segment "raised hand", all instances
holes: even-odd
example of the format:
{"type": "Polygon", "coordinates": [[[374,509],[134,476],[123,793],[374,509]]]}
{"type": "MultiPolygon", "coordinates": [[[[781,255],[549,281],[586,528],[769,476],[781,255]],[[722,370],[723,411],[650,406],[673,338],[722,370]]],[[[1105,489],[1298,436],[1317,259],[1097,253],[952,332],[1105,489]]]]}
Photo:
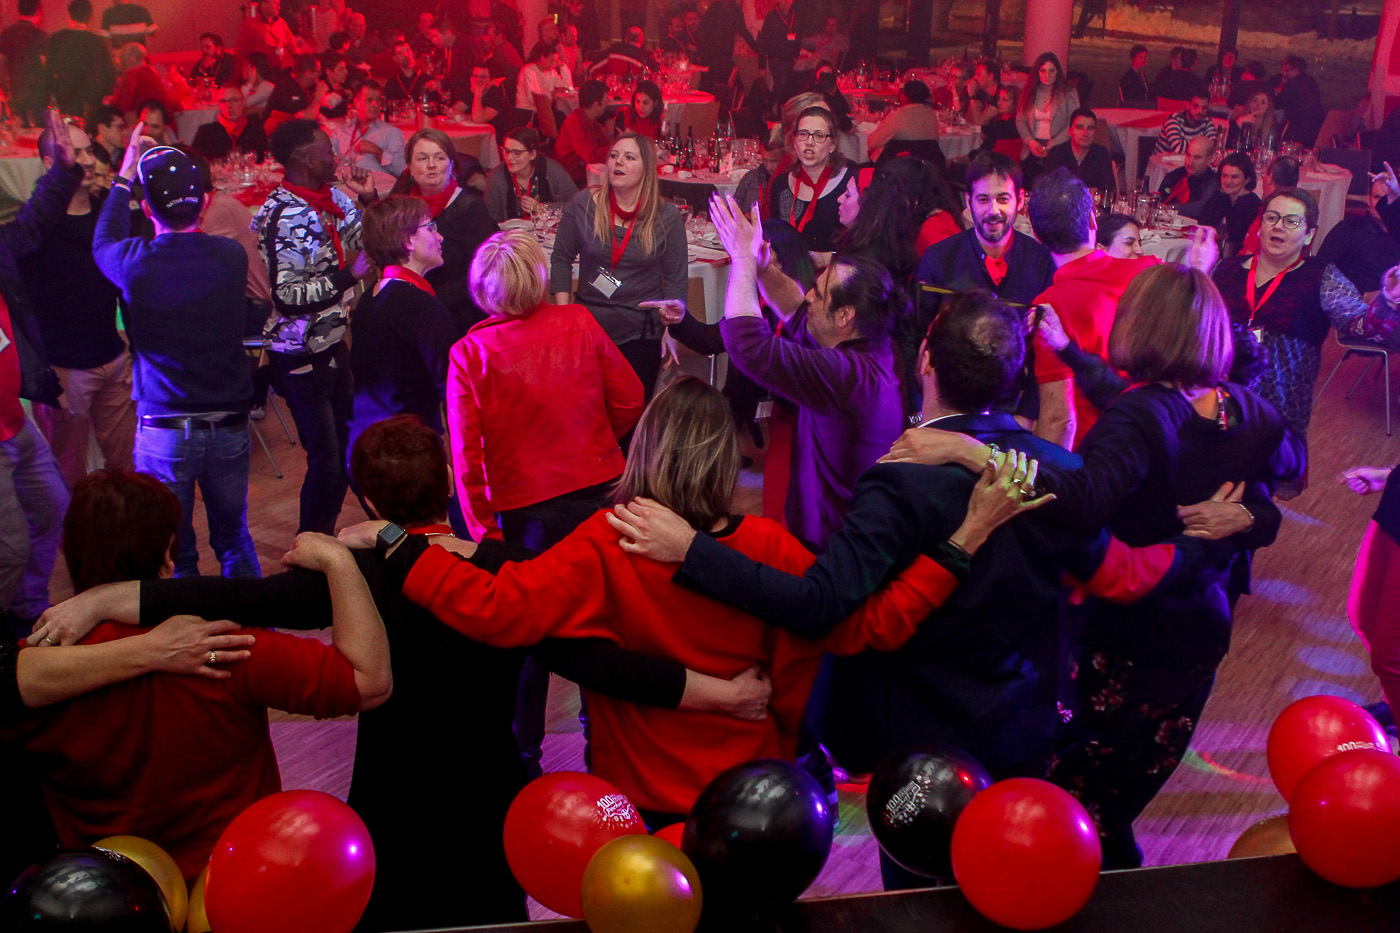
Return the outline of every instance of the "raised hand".
{"type": "Polygon", "coordinates": [[[54,160],[56,164],[65,169],[72,166],[75,162],[74,151],[69,127],[57,109],[51,107],[45,110],[44,118],[45,128],[50,134],[53,140],[54,160]]]}

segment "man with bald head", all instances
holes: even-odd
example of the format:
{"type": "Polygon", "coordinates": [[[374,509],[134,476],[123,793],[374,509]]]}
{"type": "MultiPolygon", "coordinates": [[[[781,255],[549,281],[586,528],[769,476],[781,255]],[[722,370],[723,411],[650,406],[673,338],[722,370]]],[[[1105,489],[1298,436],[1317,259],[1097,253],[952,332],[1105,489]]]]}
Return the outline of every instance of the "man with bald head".
{"type": "Polygon", "coordinates": [[[1208,137],[1197,137],[1188,143],[1186,151],[1186,164],[1167,174],[1159,189],[1162,199],[1162,204],[1176,207],[1181,216],[1198,219],[1205,202],[1218,190],[1218,174],[1211,164],[1216,151],[1215,139],[1208,137]]]}

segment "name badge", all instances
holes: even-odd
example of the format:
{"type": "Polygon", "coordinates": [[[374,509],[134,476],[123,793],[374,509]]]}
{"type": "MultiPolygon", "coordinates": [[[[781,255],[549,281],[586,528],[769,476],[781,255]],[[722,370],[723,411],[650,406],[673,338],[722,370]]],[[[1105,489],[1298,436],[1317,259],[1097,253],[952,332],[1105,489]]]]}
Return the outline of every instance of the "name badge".
{"type": "Polygon", "coordinates": [[[1254,328],[1251,332],[1256,340],[1262,343],[1264,336],[1264,328],[1254,328]]]}
{"type": "Polygon", "coordinates": [[[620,281],[608,272],[602,269],[592,284],[595,289],[606,298],[611,297],[621,285],[620,281]]]}
{"type": "Polygon", "coordinates": [[[771,419],[773,411],[773,401],[770,399],[764,399],[757,402],[755,417],[755,422],[761,422],[771,419]]]}

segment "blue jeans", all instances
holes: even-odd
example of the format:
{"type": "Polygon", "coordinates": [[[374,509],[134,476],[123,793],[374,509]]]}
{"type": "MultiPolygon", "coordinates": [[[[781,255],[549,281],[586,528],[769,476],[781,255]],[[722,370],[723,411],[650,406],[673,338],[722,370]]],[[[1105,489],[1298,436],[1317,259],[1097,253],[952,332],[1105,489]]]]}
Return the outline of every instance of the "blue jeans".
{"type": "Polygon", "coordinates": [[[286,400],[307,458],[307,468],[300,494],[299,532],[310,531],[334,535],[336,522],[349,486],[349,479],[346,467],[350,422],[353,406],[353,386],[346,345],[339,343],[331,348],[312,355],[291,355],[275,352],[270,354],[273,372],[273,385],[286,400]]]}
{"type": "Polygon", "coordinates": [[[250,442],[247,424],[210,430],[185,430],[153,427],[138,425],[134,451],[136,469],[156,476],[179,500],[183,514],[177,532],[175,576],[199,576],[197,550],[192,520],[196,482],[204,502],[211,546],[218,557],[224,577],[261,577],[260,566],[246,521],[250,442]]]}
{"type": "MultiPolygon", "coordinates": [[[[69,494],[58,465],[44,437],[27,419],[12,438],[0,443],[0,615],[8,610],[21,619],[31,621],[49,607],[49,583],[61,538],[63,519],[69,503],[69,494]]],[[[0,632],[0,637],[8,637],[9,632],[0,632]]]]}

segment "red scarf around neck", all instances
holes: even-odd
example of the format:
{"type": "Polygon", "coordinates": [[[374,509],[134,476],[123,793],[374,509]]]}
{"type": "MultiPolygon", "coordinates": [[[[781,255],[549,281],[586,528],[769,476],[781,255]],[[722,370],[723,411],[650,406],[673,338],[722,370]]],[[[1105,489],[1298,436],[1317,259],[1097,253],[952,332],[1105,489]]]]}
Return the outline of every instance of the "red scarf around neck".
{"type": "Polygon", "coordinates": [[[793,203],[790,212],[790,222],[799,232],[804,230],[816,212],[816,207],[824,189],[832,174],[832,166],[829,160],[817,180],[813,181],[808,174],[806,167],[799,164],[796,168],[795,179],[793,185],[793,203]],[[796,205],[800,199],[800,193],[804,185],[813,189],[813,194],[800,220],[796,216],[796,205]]]}
{"type": "MultiPolygon", "coordinates": [[[[336,220],[344,219],[346,213],[334,200],[332,194],[333,189],[328,185],[313,189],[288,183],[284,181],[282,187],[290,193],[303,200],[320,213],[336,220]]],[[[345,264],[344,252],[337,223],[329,222],[325,224],[336,253],[339,266],[343,268],[345,264]]]]}
{"type": "Polygon", "coordinates": [[[216,117],[217,121],[225,130],[229,136],[232,142],[236,145],[247,125],[247,116],[236,122],[228,120],[221,114],[216,117]]]}
{"type": "Polygon", "coordinates": [[[425,195],[416,183],[411,190],[410,195],[423,201],[427,204],[432,218],[436,219],[446,208],[459,188],[455,179],[449,176],[447,183],[443,190],[436,195],[425,195]]]}
{"type": "Polygon", "coordinates": [[[382,276],[383,280],[395,280],[402,281],[415,286],[429,295],[435,297],[435,291],[425,278],[413,270],[401,265],[389,265],[383,271],[382,276]]]}

